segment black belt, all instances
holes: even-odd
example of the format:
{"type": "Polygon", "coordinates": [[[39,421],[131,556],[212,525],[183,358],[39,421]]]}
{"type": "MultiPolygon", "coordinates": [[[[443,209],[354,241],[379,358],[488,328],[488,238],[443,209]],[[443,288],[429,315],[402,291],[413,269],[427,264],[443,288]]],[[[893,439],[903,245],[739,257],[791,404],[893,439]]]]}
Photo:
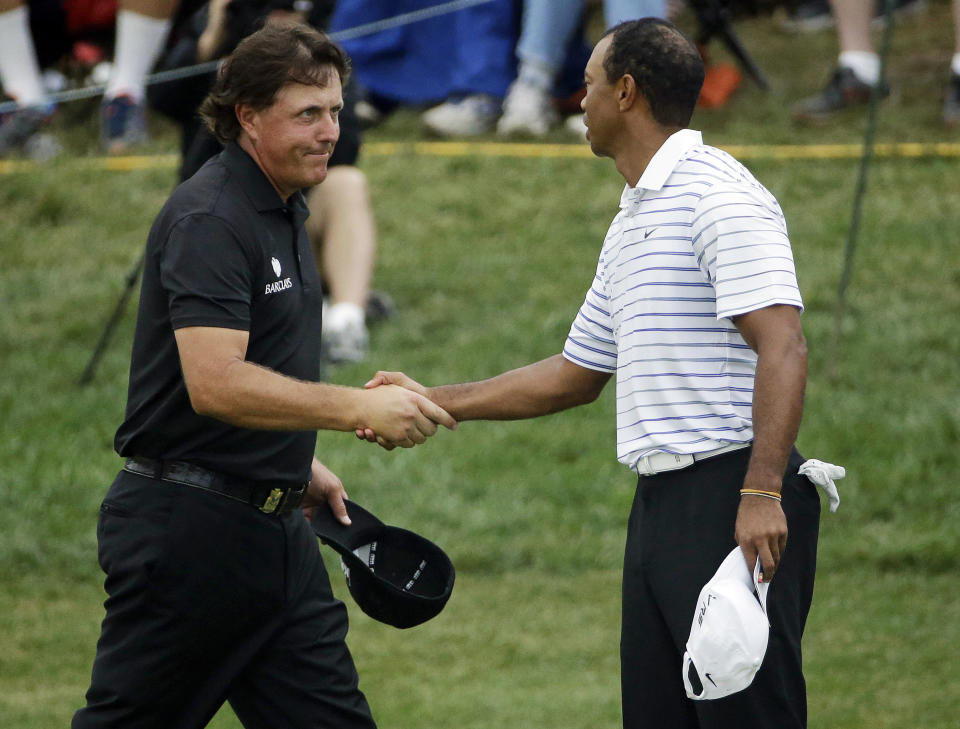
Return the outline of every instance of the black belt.
{"type": "Polygon", "coordinates": [[[301,503],[308,484],[300,483],[244,480],[209,470],[193,464],[181,461],[165,461],[139,457],[127,458],[123,469],[132,473],[210,491],[256,507],[267,514],[285,514],[297,508],[301,503]]]}

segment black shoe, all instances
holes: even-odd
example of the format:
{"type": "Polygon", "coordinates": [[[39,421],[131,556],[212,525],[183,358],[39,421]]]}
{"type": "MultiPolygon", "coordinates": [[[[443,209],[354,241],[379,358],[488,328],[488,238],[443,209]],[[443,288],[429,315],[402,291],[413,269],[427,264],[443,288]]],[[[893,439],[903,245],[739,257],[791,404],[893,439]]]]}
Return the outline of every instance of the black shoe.
{"type": "Polygon", "coordinates": [[[35,138],[48,121],[51,115],[50,108],[29,107],[16,110],[0,116],[0,157],[4,157],[15,151],[23,150],[32,138],[35,138]]]}
{"type": "Polygon", "coordinates": [[[951,73],[950,81],[948,87],[943,110],[943,119],[945,124],[952,127],[960,124],[960,74],[951,73]]]}
{"type": "MultiPolygon", "coordinates": [[[[870,99],[873,87],[859,79],[851,69],[837,67],[826,87],[820,93],[803,100],[794,105],[791,112],[794,119],[800,121],[824,121],[840,110],[851,107],[866,104],[870,99]]],[[[889,96],[889,87],[884,81],[880,81],[877,89],[881,99],[889,96]]]]}
{"type": "Polygon", "coordinates": [[[369,293],[365,313],[366,318],[369,322],[373,323],[391,318],[396,314],[396,306],[391,296],[385,292],[374,290],[369,293]]]}

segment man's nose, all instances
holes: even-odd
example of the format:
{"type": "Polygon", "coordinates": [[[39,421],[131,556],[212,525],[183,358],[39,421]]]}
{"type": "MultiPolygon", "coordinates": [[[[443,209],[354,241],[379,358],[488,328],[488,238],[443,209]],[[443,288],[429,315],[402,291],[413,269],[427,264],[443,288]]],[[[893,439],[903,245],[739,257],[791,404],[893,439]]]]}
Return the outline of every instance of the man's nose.
{"type": "Polygon", "coordinates": [[[339,121],[331,115],[326,117],[322,124],[318,125],[317,134],[318,140],[330,142],[335,142],[339,139],[340,129],[339,121]]]}

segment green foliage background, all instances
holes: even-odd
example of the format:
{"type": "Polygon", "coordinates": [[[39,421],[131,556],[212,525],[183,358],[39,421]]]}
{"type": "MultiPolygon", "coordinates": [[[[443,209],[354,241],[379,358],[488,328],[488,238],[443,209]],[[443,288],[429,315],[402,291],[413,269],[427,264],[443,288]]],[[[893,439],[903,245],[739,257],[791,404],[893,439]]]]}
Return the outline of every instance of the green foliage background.
{"type": "MultiPolygon", "coordinates": [[[[847,466],[840,511],[823,515],[817,591],[805,641],[811,727],[957,727],[960,631],[960,517],[956,481],[960,465],[960,162],[957,158],[875,159],[865,206],[848,312],[839,341],[833,338],[837,289],[857,170],[855,161],[746,161],[781,202],[788,221],[807,309],[803,321],[812,354],[806,412],[799,444],[804,454],[847,466]]],[[[403,633],[373,622],[354,608],[331,557],[331,579],[352,610],[351,645],[371,704],[382,727],[616,727],[619,723],[618,637],[620,560],[634,478],[614,461],[612,389],[591,406],[525,423],[469,423],[411,451],[385,453],[346,434],[320,433],[317,454],[342,477],[350,494],[390,522],[421,531],[445,547],[459,569],[455,597],[437,620],[403,633]]],[[[129,306],[91,386],[76,383],[174,178],[171,168],[110,174],[76,163],[92,150],[95,129],[80,110],[65,111],[58,130],[69,146],[65,158],[35,170],[0,176],[0,726],[28,729],[64,725],[83,699],[103,608],[94,529],[99,502],[119,465],[111,440],[123,411],[134,308],[129,306]]],[[[378,368],[402,369],[428,385],[484,377],[558,352],[593,273],[599,246],[624,184],[608,160],[439,157],[403,153],[364,161],[373,191],[381,243],[375,285],[395,297],[399,315],[374,330],[370,361],[331,372],[334,382],[359,386],[378,368]]],[[[863,136],[863,113],[851,112],[826,129],[795,128],[787,119],[788,102],[819,87],[836,50],[830,32],[787,39],[769,18],[737,24],[775,89],[767,96],[746,83],[725,109],[698,113],[694,123],[715,144],[852,142],[863,136]]],[[[880,141],[958,141],[936,123],[951,41],[948,4],[936,2],[896,34],[890,77],[899,92],[881,112],[880,141]]],[[[409,141],[421,137],[415,114],[402,111],[368,139],[409,141]]],[[[169,153],[176,142],[157,120],[152,151],[169,153]]],[[[239,726],[226,708],[212,726],[239,726]]]]}

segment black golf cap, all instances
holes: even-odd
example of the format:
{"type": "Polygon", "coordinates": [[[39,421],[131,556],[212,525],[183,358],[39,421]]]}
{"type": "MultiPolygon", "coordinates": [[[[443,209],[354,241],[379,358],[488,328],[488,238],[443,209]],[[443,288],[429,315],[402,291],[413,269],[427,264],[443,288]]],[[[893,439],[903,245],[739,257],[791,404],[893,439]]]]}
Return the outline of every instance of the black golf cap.
{"type": "Polygon", "coordinates": [[[350,593],[362,611],[374,619],[398,628],[409,628],[420,624],[439,614],[449,599],[455,579],[454,567],[448,556],[437,545],[415,533],[401,528],[387,525],[354,502],[349,500],[345,502],[352,525],[342,525],[325,505],[315,507],[311,524],[316,536],[339,553],[350,593]]]}

